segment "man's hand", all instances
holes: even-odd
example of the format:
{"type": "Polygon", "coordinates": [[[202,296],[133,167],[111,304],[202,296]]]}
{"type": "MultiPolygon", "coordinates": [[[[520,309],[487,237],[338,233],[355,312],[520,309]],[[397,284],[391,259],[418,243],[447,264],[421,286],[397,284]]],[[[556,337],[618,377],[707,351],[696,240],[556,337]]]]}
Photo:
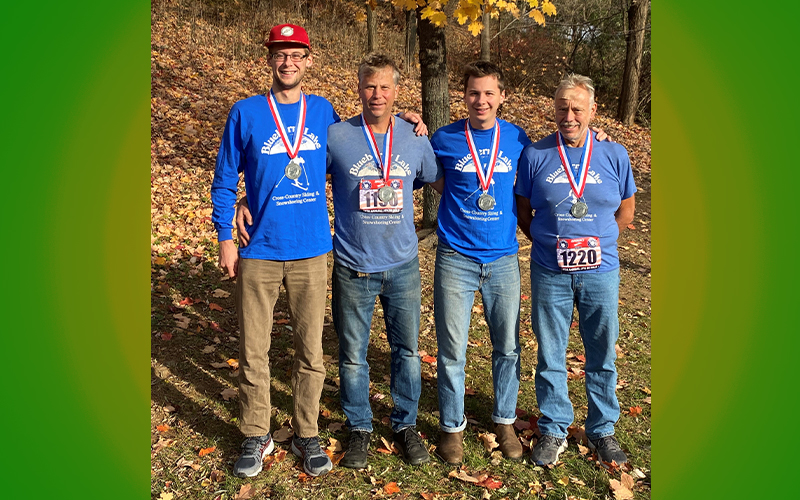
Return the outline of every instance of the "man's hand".
{"type": "Polygon", "coordinates": [[[422,117],[418,114],[414,112],[407,111],[398,114],[399,117],[407,122],[416,124],[414,131],[417,136],[428,135],[428,130],[427,125],[422,121],[422,117]]]}
{"type": "Polygon", "coordinates": [[[604,131],[603,129],[596,127],[590,127],[592,131],[596,132],[596,137],[598,141],[603,141],[614,142],[604,131]]]}
{"type": "Polygon", "coordinates": [[[229,277],[234,278],[238,272],[238,249],[232,240],[219,241],[219,266],[229,277]]]}
{"type": "Polygon", "coordinates": [[[236,220],[236,225],[238,233],[240,247],[248,246],[250,237],[246,229],[246,224],[252,226],[253,222],[252,216],[249,207],[246,196],[244,196],[237,205],[236,220]]]}
{"type": "Polygon", "coordinates": [[[635,196],[633,195],[623,201],[622,199],[620,206],[615,213],[615,219],[618,225],[620,235],[633,220],[635,208],[635,196]]]}

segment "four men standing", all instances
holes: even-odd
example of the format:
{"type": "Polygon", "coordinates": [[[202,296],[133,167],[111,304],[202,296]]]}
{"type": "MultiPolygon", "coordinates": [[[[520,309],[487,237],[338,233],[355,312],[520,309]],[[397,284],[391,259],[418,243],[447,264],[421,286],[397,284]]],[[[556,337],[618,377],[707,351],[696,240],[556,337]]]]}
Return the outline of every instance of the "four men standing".
{"type": "Polygon", "coordinates": [[[564,360],[573,299],[577,303],[587,352],[588,436],[603,461],[626,460],[612,433],[619,409],[615,396],[614,344],[617,336],[616,307],[619,279],[615,242],[618,231],[632,217],[634,186],[624,147],[595,142],[587,126],[595,110],[591,82],[581,77],[559,87],[555,100],[559,132],[532,146],[523,129],[497,118],[497,110],[505,98],[502,71],[490,63],[474,63],[465,68],[464,85],[469,118],[439,129],[431,140],[414,136],[412,125],[391,116],[400,74],[391,59],[378,55],[367,57],[358,70],[362,114],[342,123],[327,99],[302,93],[299,82],[312,63],[307,33],[297,25],[274,26],[268,42],[273,79],[271,92],[235,103],[226,124],[212,187],[213,220],[220,236],[220,267],[237,280],[237,308],[240,324],[240,373],[241,427],[246,439],[233,473],[242,477],[259,474],[263,457],[275,448],[269,433],[269,349],[273,310],[281,284],[286,288],[296,350],[292,378],[294,405],[292,451],[301,457],[307,474],[322,475],[333,467],[318,443],[317,417],[324,375],[321,338],[327,278],[326,253],[334,249],[332,315],[340,343],[339,360],[342,405],[352,437],[341,466],[365,468],[372,427],[366,354],[375,299],[381,300],[391,356],[392,426],[395,442],[410,465],[429,461],[428,451],[415,429],[421,381],[417,347],[420,317],[420,275],[413,221],[413,184],[430,183],[443,194],[439,214],[434,296],[438,351],[438,383],[441,437],[437,452],[446,463],[460,464],[463,452],[465,362],[470,316],[475,291],[481,292],[493,347],[494,421],[500,449],[507,458],[520,459],[523,449],[513,430],[520,375],[518,246],[515,235],[519,203],[519,226],[534,242],[531,263],[534,329],[540,342],[536,384],[543,436],[532,453],[534,463],[554,463],[562,449],[572,414],[566,391],[564,360]],[[230,234],[239,172],[243,172],[253,217],[251,225],[239,227],[246,246],[237,251],[230,234]],[[331,244],[325,196],[325,172],[332,180],[336,230],[331,244]],[[571,191],[564,200],[555,200],[561,179],[552,158],[562,159],[571,191]],[[574,174],[570,157],[583,155],[574,174]],[[559,147],[549,148],[554,136],[559,147]]]}

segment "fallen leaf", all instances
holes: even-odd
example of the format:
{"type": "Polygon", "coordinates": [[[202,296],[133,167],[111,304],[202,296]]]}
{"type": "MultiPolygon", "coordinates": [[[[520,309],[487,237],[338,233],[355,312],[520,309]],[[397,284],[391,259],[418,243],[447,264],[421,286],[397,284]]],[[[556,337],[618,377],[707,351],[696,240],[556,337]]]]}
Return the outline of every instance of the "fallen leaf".
{"type": "Polygon", "coordinates": [[[644,397],[643,402],[647,404],[651,404],[651,396],[649,396],[645,398],[644,397]]]}
{"type": "Polygon", "coordinates": [[[391,482],[387,484],[383,487],[384,494],[390,495],[393,494],[400,492],[400,488],[398,486],[396,482],[391,482]]]}
{"type": "Polygon", "coordinates": [[[171,340],[173,336],[172,335],[171,333],[166,332],[161,334],[161,339],[166,341],[171,340]]]}
{"type": "Polygon", "coordinates": [[[290,324],[288,323],[291,322],[287,319],[280,319],[275,321],[275,324],[280,325],[290,324]]]}
{"type": "Polygon", "coordinates": [[[215,351],[217,347],[210,345],[204,348],[202,352],[205,353],[211,353],[215,351]]]}
{"type": "Polygon", "coordinates": [[[583,456],[585,456],[589,454],[590,450],[589,448],[581,444],[576,445],[578,446],[579,453],[583,456]]]}
{"type": "Polygon", "coordinates": [[[212,293],[213,296],[219,298],[225,298],[230,297],[231,293],[221,289],[215,289],[212,293]]]}
{"type": "Polygon", "coordinates": [[[217,304],[212,302],[213,303],[209,303],[209,307],[211,310],[224,311],[226,310],[221,306],[217,304]]]}
{"type": "Polygon", "coordinates": [[[214,452],[216,449],[216,447],[210,447],[208,448],[204,448],[199,451],[199,457],[203,457],[209,454],[214,452]]]}
{"type": "Polygon", "coordinates": [[[248,500],[252,497],[254,493],[252,490],[252,485],[249,483],[244,483],[241,487],[236,495],[232,500],[248,500]]]}
{"type": "Polygon", "coordinates": [[[238,389],[234,388],[227,388],[220,393],[224,400],[227,401],[238,396],[238,389]]]}
{"type": "Polygon", "coordinates": [[[178,303],[181,305],[192,305],[194,304],[194,300],[192,298],[188,297],[185,298],[178,303]]]}
{"type": "Polygon", "coordinates": [[[214,368],[219,369],[225,368],[229,368],[229,365],[226,363],[219,363],[213,362],[209,364],[214,368]]]}
{"type": "Polygon", "coordinates": [[[166,424],[160,424],[162,425],[157,425],[156,428],[159,432],[165,432],[169,430],[171,428],[166,424]]]}
{"type": "Polygon", "coordinates": [[[212,470],[210,474],[210,478],[213,482],[217,482],[218,483],[223,481],[225,477],[225,473],[221,471],[217,470],[212,470]]]}
{"type": "Polygon", "coordinates": [[[630,416],[638,416],[642,414],[642,409],[639,405],[634,407],[630,407],[629,412],[630,416]]]}
{"type": "Polygon", "coordinates": [[[292,429],[288,427],[283,427],[277,431],[273,435],[273,439],[277,442],[281,443],[286,442],[291,439],[294,434],[292,429]]]}
{"type": "Polygon", "coordinates": [[[476,484],[480,482],[478,478],[468,474],[465,470],[452,470],[448,475],[448,477],[452,477],[468,483],[476,484]]]}
{"type": "Polygon", "coordinates": [[[173,500],[174,496],[174,494],[170,492],[162,492],[158,498],[158,500],[173,500]]]}
{"type": "Polygon", "coordinates": [[[385,398],[385,395],[381,393],[377,393],[369,398],[376,401],[381,400],[385,398]]]}
{"type": "Polygon", "coordinates": [[[344,449],[341,442],[340,441],[332,437],[328,439],[330,443],[327,449],[334,453],[337,453],[343,451],[344,449]]]}
{"type": "Polygon", "coordinates": [[[332,422],[328,424],[327,429],[330,432],[336,432],[340,431],[344,428],[344,424],[340,422],[332,422]]]}
{"type": "Polygon", "coordinates": [[[629,229],[634,230],[637,228],[632,224],[628,224],[626,227],[629,229]]]}
{"type": "Polygon", "coordinates": [[[500,481],[490,477],[488,477],[478,485],[486,488],[490,490],[498,489],[503,486],[503,483],[500,481]]]}
{"type": "Polygon", "coordinates": [[[585,355],[577,355],[576,358],[577,359],[582,362],[584,363],[586,362],[586,358],[585,355]]]}
{"type": "Polygon", "coordinates": [[[437,358],[429,355],[426,355],[422,357],[422,361],[426,363],[428,363],[432,365],[437,365],[437,358]]]}
{"type": "Polygon", "coordinates": [[[470,388],[465,388],[465,395],[474,395],[476,394],[474,389],[470,388]]]}
{"type": "Polygon", "coordinates": [[[612,491],[613,491],[615,500],[632,500],[634,497],[632,491],[624,485],[619,481],[615,479],[610,479],[609,483],[612,491]]]}
{"type": "Polygon", "coordinates": [[[199,470],[200,466],[194,463],[193,461],[184,459],[185,458],[180,458],[176,463],[176,467],[182,468],[183,467],[189,467],[193,469],[194,470],[199,470]]]}
{"type": "Polygon", "coordinates": [[[514,424],[514,428],[518,430],[519,431],[530,429],[531,425],[529,421],[528,421],[517,419],[514,424]]]}
{"type": "Polygon", "coordinates": [[[490,452],[495,448],[499,447],[499,445],[496,441],[496,435],[492,433],[483,433],[478,435],[478,438],[482,443],[485,449],[490,452]]]}
{"type": "Polygon", "coordinates": [[[568,485],[570,481],[568,477],[563,477],[558,480],[557,483],[562,485],[564,486],[568,485]]]}
{"type": "Polygon", "coordinates": [[[158,442],[153,446],[152,454],[158,453],[162,449],[171,446],[175,444],[176,440],[170,439],[159,438],[158,442]]]}
{"type": "Polygon", "coordinates": [[[320,415],[324,418],[329,418],[331,414],[331,412],[330,411],[326,409],[322,409],[320,412],[320,415]]]}
{"type": "Polygon", "coordinates": [[[239,366],[238,359],[235,359],[231,358],[226,361],[229,366],[234,369],[234,370],[239,368],[239,366]]]}

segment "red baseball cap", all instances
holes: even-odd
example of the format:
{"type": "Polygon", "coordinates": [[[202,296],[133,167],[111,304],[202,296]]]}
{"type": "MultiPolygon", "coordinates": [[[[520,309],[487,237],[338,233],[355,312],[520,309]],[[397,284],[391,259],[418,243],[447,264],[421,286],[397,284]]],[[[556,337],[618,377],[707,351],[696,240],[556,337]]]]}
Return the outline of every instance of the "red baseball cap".
{"type": "Polygon", "coordinates": [[[303,45],[310,49],[309,37],[305,29],[299,26],[291,24],[282,24],[273,27],[270,31],[268,41],[264,42],[267,47],[275,43],[294,43],[303,45]]]}

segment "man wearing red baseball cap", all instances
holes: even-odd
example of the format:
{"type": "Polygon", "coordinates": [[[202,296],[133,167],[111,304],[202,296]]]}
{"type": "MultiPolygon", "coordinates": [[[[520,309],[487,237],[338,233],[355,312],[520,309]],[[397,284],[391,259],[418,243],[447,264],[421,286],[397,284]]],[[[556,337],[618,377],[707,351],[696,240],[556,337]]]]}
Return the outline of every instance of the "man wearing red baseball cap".
{"type": "MultiPolygon", "coordinates": [[[[292,452],[302,458],[304,471],[313,477],[331,471],[331,461],[321,448],[318,439],[317,417],[325,372],[323,364],[322,335],[327,287],[327,255],[332,246],[326,199],[326,157],[328,126],[341,120],[331,103],[323,97],[302,93],[301,84],[305,73],[313,64],[308,34],[301,26],[282,24],[272,28],[266,45],[269,49],[268,61],[273,77],[271,91],[236,102],[229,113],[217,159],[211,193],[213,208],[212,220],[218,233],[220,267],[231,277],[237,277],[236,297],[240,331],[239,374],[241,429],[246,438],[242,446],[242,454],[234,466],[234,475],[251,478],[261,472],[263,458],[275,449],[270,433],[270,381],[269,352],[274,308],[282,284],[286,291],[295,351],[291,384],[293,397],[292,452]],[[243,246],[238,249],[232,238],[232,226],[239,174],[243,173],[252,221],[248,221],[246,233],[239,234],[243,246]]],[[[416,133],[428,132],[418,114],[406,113],[406,120],[418,123],[416,133]]]]}

